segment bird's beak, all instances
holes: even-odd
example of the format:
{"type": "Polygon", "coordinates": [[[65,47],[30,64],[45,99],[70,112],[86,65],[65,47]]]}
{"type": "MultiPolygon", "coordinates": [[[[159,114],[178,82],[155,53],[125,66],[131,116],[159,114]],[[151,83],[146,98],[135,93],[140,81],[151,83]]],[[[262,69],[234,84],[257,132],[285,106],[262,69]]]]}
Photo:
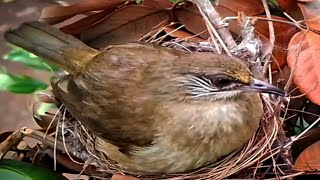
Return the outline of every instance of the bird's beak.
{"type": "Polygon", "coordinates": [[[277,87],[262,81],[257,79],[253,78],[253,80],[251,84],[247,86],[244,86],[243,90],[248,91],[246,92],[251,92],[268,93],[283,96],[285,95],[285,91],[277,87]]]}

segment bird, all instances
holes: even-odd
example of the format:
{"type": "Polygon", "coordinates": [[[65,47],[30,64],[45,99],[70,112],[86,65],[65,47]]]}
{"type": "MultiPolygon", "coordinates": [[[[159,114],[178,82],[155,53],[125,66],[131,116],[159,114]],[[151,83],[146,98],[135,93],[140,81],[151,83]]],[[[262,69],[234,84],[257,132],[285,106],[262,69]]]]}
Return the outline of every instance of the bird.
{"type": "Polygon", "coordinates": [[[261,92],[283,96],[284,90],[255,78],[242,60],[227,55],[201,52],[188,53],[152,44],[131,42],[109,46],[99,50],[90,47],[78,39],[42,22],[35,21],[23,23],[17,28],[8,30],[5,34],[5,39],[9,42],[24,49],[65,70],[68,74],[58,77],[52,81],[52,89],[55,97],[64,105],[71,115],[97,136],[95,143],[96,149],[101,151],[123,169],[133,172],[160,173],[173,173],[188,172],[212,163],[240,148],[251,138],[258,127],[263,114],[263,106],[260,96],[261,92]]]}

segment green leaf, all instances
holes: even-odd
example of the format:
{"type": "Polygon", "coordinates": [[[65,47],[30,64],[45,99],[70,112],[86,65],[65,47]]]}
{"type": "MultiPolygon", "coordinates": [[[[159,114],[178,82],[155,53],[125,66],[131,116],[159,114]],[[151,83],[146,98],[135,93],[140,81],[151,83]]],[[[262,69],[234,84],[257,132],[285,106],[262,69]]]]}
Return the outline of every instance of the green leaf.
{"type": "Polygon", "coordinates": [[[56,107],[56,105],[51,103],[41,103],[40,107],[37,109],[37,113],[40,115],[46,115],[46,111],[47,112],[51,109],[57,108],[56,107]]]}
{"type": "Polygon", "coordinates": [[[63,179],[50,170],[45,168],[41,167],[28,163],[7,159],[4,159],[0,160],[0,175],[1,179],[8,180],[60,180],[63,179]]]}
{"type": "Polygon", "coordinates": [[[306,129],[309,125],[309,123],[303,119],[304,118],[299,117],[296,122],[296,127],[294,127],[295,134],[297,135],[301,133],[302,133],[302,131],[306,129]]]}
{"type": "Polygon", "coordinates": [[[22,49],[17,47],[13,47],[11,51],[8,53],[4,55],[3,59],[7,60],[8,61],[18,62],[23,64],[31,68],[47,71],[54,72],[58,71],[59,69],[57,66],[46,63],[44,60],[38,57],[33,54],[26,51],[22,49]]]}
{"type": "Polygon", "coordinates": [[[34,93],[35,91],[47,89],[48,85],[38,80],[32,78],[32,77],[21,75],[17,75],[11,74],[5,71],[0,69],[0,90],[5,91],[16,93],[34,93]]]}

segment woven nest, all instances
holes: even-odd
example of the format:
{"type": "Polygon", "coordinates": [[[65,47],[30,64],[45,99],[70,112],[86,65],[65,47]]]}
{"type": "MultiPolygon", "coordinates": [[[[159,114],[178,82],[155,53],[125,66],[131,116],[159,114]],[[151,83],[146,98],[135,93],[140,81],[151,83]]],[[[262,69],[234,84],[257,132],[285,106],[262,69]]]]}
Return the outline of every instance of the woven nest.
{"type": "Polygon", "coordinates": [[[204,179],[243,178],[259,178],[281,176],[287,176],[290,169],[289,165],[283,166],[278,166],[279,163],[291,161],[285,157],[288,152],[288,147],[284,146],[286,139],[283,132],[281,119],[279,118],[280,110],[281,100],[277,99],[272,100],[266,96],[262,96],[265,111],[261,121],[260,126],[254,135],[244,147],[238,151],[234,152],[215,163],[191,172],[170,174],[163,174],[141,173],[126,171],[117,166],[117,163],[105,156],[104,153],[96,149],[94,145],[97,137],[92,133],[78,121],[71,117],[65,108],[60,104],[60,116],[57,128],[58,134],[58,138],[64,145],[67,149],[68,154],[72,161],[83,165],[83,171],[90,166],[90,168],[94,167],[95,172],[90,175],[97,177],[110,176],[110,174],[124,174],[129,175],[143,179],[166,179],[170,178],[181,179],[204,179]],[[76,157],[84,161],[85,163],[78,162],[71,157],[76,157]]]}

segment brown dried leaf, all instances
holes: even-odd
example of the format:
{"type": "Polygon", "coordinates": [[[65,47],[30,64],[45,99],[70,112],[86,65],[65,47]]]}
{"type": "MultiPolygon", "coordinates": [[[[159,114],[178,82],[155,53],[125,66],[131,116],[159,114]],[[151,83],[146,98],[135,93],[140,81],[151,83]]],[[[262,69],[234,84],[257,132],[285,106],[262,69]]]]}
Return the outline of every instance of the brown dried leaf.
{"type": "Polygon", "coordinates": [[[313,1],[315,2],[303,3],[298,3],[299,6],[301,10],[305,20],[304,22],[311,28],[315,29],[320,31],[320,13],[319,15],[320,9],[320,1],[313,1]]]}
{"type": "Polygon", "coordinates": [[[293,78],[294,82],[299,88],[302,93],[306,94],[306,97],[314,103],[320,105],[320,67],[320,50],[319,45],[320,39],[320,35],[310,31],[302,31],[294,35],[289,44],[289,49],[288,53],[287,62],[289,67],[293,73],[293,78]]]}
{"type": "MultiPolygon", "coordinates": [[[[305,96],[301,96],[301,93],[294,83],[292,81],[289,86],[287,90],[288,93],[290,93],[290,96],[300,96],[295,98],[291,98],[289,102],[286,103],[289,103],[284,105],[288,108],[282,110],[283,116],[284,114],[286,118],[283,126],[286,131],[286,135],[291,136],[295,135],[296,134],[294,130],[294,125],[296,121],[299,117],[307,99],[305,96]]],[[[288,82],[291,73],[289,68],[287,64],[280,69],[282,70],[277,71],[274,73],[272,75],[273,84],[282,89],[284,89],[288,82]]]]}
{"type": "MultiPolygon", "coordinates": [[[[305,107],[302,113],[300,114],[302,115],[304,120],[310,124],[314,123],[319,117],[320,113],[320,107],[317,105],[309,101],[310,102],[305,103],[305,107]]],[[[314,126],[319,126],[320,124],[320,122],[319,122],[314,126]]],[[[319,137],[320,139],[320,136],[319,137]]]]}
{"type": "Polygon", "coordinates": [[[160,28],[168,23],[169,17],[167,11],[161,10],[159,9],[141,6],[126,6],[112,13],[101,21],[80,34],[80,39],[87,43],[90,46],[98,48],[105,47],[110,44],[117,44],[124,43],[132,41],[136,41],[149,32],[154,28],[160,28]],[[162,26],[158,25],[161,24],[162,26]]]}
{"type": "Polygon", "coordinates": [[[189,5],[189,6],[182,8],[177,8],[173,10],[173,13],[175,17],[180,23],[184,25],[187,30],[195,34],[199,34],[199,36],[205,39],[209,39],[209,35],[206,31],[207,29],[202,17],[196,5],[189,5]]]}
{"type": "Polygon", "coordinates": [[[92,11],[108,9],[112,7],[115,7],[120,5],[124,3],[124,1],[122,0],[83,0],[78,3],[68,6],[52,6],[46,7],[42,10],[40,18],[40,20],[46,22],[50,24],[56,24],[72,17],[78,14],[80,14],[92,11]]]}
{"type": "Polygon", "coordinates": [[[320,155],[319,157],[320,151],[320,141],[317,141],[317,142],[313,144],[304,150],[299,156],[295,162],[294,166],[297,170],[302,171],[320,171],[320,155]]]}
{"type": "Polygon", "coordinates": [[[272,45],[269,39],[263,35],[257,32],[256,33],[261,42],[261,56],[264,57],[267,55],[268,55],[269,52],[271,52],[272,45]]]}
{"type": "MultiPolygon", "coordinates": [[[[173,13],[176,19],[182,24],[184,24],[187,30],[194,33],[195,34],[199,34],[200,38],[208,39],[210,35],[206,32],[207,28],[203,20],[203,18],[198,10],[197,6],[193,5],[190,5],[183,8],[177,8],[173,10],[173,13]]],[[[235,9],[231,10],[227,7],[221,6],[222,5],[218,5],[214,7],[218,13],[222,18],[228,16],[237,16],[237,13],[239,9],[235,9]]],[[[229,23],[229,30],[237,34],[240,34],[240,29],[236,21],[233,21],[229,23]]]]}
{"type": "MultiPolygon", "coordinates": [[[[296,27],[291,25],[279,22],[273,22],[274,29],[275,33],[275,41],[283,45],[287,45],[290,41],[292,37],[298,30],[296,27]]],[[[269,37],[268,21],[258,20],[255,26],[255,30],[266,37],[269,37]]],[[[277,20],[287,21],[287,19],[277,16],[273,16],[270,18],[277,20]]],[[[266,16],[257,16],[260,17],[266,18],[266,16]]],[[[283,47],[286,48],[286,47],[287,46],[283,47]]]]}
{"type": "MultiPolygon", "coordinates": [[[[272,71],[279,71],[285,64],[286,66],[287,52],[287,51],[285,47],[287,47],[287,45],[284,46],[276,42],[275,41],[272,52],[271,65],[272,71]]],[[[264,57],[270,53],[272,47],[271,43],[269,39],[263,35],[257,32],[258,36],[262,43],[261,52],[262,50],[262,57],[264,57]]]]}
{"type": "Polygon", "coordinates": [[[299,156],[305,149],[309,147],[313,144],[320,140],[320,128],[313,128],[309,130],[301,137],[301,138],[296,141],[294,141],[291,148],[291,152],[293,160],[296,160],[299,156]]]}
{"type": "Polygon", "coordinates": [[[144,0],[143,5],[145,6],[152,7],[156,8],[163,9],[171,8],[173,5],[173,3],[168,0],[144,0]]]}
{"type": "MultiPolygon", "coordinates": [[[[273,23],[275,38],[274,48],[272,53],[274,58],[275,58],[276,62],[274,60],[272,63],[272,70],[277,70],[282,67],[286,64],[287,54],[287,50],[288,44],[293,35],[297,32],[298,32],[298,29],[294,26],[287,24],[279,22],[273,22],[273,23]]],[[[265,37],[269,37],[269,33],[268,22],[266,21],[261,21],[257,21],[257,22],[255,26],[255,31],[264,36],[265,37]]],[[[281,20],[286,21],[286,19],[281,17],[276,16],[272,16],[272,19],[281,20]]],[[[266,16],[259,16],[257,17],[262,17],[266,18],[266,16]]]]}
{"type": "Polygon", "coordinates": [[[317,0],[298,0],[296,1],[303,2],[308,2],[319,1],[317,0]]]}
{"type": "Polygon", "coordinates": [[[264,8],[262,2],[258,0],[257,1],[247,0],[221,0],[217,1],[217,6],[220,6],[228,9],[233,12],[237,14],[239,12],[243,12],[248,16],[256,15],[260,14],[264,12],[264,8]]]}
{"type": "Polygon", "coordinates": [[[125,175],[116,174],[112,176],[111,180],[139,180],[139,179],[134,177],[125,175]]]}
{"type": "Polygon", "coordinates": [[[103,11],[102,11],[93,15],[86,17],[80,20],[68,25],[61,28],[59,29],[62,31],[68,34],[75,36],[79,36],[81,32],[85,31],[86,30],[92,26],[100,21],[113,11],[113,9],[108,9],[103,11]]]}
{"type": "Polygon", "coordinates": [[[174,28],[168,26],[164,28],[164,31],[171,36],[174,37],[182,39],[188,39],[194,42],[200,42],[205,40],[203,39],[198,37],[184,31],[180,30],[178,30],[174,28]]]}
{"type": "Polygon", "coordinates": [[[298,20],[302,20],[303,18],[301,11],[298,5],[297,0],[277,0],[277,2],[281,8],[281,9],[287,13],[294,19],[298,21],[298,20]]]}

